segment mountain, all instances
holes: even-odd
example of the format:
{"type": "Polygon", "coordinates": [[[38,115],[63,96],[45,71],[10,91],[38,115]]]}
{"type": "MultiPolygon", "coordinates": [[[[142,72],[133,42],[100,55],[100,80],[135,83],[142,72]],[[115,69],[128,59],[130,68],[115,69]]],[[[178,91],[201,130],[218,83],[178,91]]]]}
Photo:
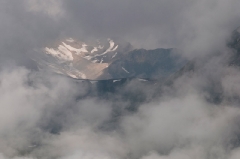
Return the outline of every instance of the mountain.
{"type": "Polygon", "coordinates": [[[234,31],[233,31],[230,41],[228,43],[228,47],[232,49],[234,53],[234,54],[230,60],[230,65],[233,65],[240,66],[240,61],[239,63],[240,59],[240,27],[238,28],[234,31]]]}
{"type": "Polygon", "coordinates": [[[152,79],[164,78],[175,72],[180,68],[187,62],[184,60],[179,56],[175,54],[173,49],[160,49],[150,50],[140,49],[136,49],[134,50],[129,52],[120,58],[114,61],[109,65],[108,70],[111,75],[115,78],[130,77],[138,77],[147,79],[151,78],[152,79]]]}
{"type": "Polygon", "coordinates": [[[56,73],[65,75],[75,79],[102,80],[112,79],[133,78],[142,78],[146,79],[155,78],[164,78],[175,72],[180,68],[185,65],[186,62],[183,58],[176,54],[174,49],[161,49],[161,48],[153,50],[140,49],[136,49],[129,43],[116,40],[109,39],[105,40],[97,40],[93,42],[86,43],[72,38],[68,38],[66,39],[54,42],[37,51],[41,54],[36,60],[40,69],[44,69],[52,71],[56,73]]]}
{"type": "MultiPolygon", "coordinates": [[[[70,78],[79,84],[79,88],[84,88],[86,93],[79,95],[77,99],[82,99],[91,97],[113,102],[113,122],[117,122],[120,115],[131,112],[135,112],[141,104],[155,101],[161,99],[163,91],[166,93],[166,89],[175,92],[174,84],[176,80],[186,75],[190,78],[194,75],[205,76],[206,79],[203,87],[204,97],[207,102],[219,105],[224,102],[238,102],[240,101],[239,97],[232,97],[225,94],[222,86],[221,79],[218,79],[214,76],[203,74],[204,66],[212,58],[216,58],[219,54],[203,59],[195,59],[191,61],[187,61],[174,53],[175,49],[161,49],[161,48],[153,50],[139,49],[135,49],[129,44],[122,45],[114,40],[108,39],[105,45],[88,44],[71,39],[66,39],[65,41],[59,42],[54,45],[52,44],[38,51],[40,55],[45,55],[36,61],[41,69],[49,69],[54,72],[70,78]]],[[[233,50],[233,54],[226,65],[230,67],[240,67],[240,29],[236,29],[233,33],[232,37],[228,43],[228,47],[233,50]]],[[[61,126],[57,122],[46,127],[52,134],[58,134],[61,130],[61,126]],[[51,126],[55,124],[56,126],[51,126]]],[[[105,127],[101,129],[109,129],[105,127]]]]}
{"type": "MultiPolygon", "coordinates": [[[[54,72],[86,83],[87,86],[91,95],[107,95],[106,93],[116,93],[133,80],[135,85],[149,85],[150,87],[154,86],[157,90],[156,95],[158,97],[162,86],[166,85],[170,86],[180,77],[187,73],[196,73],[199,69],[196,65],[196,63],[205,63],[198,60],[187,61],[175,53],[175,49],[166,49],[160,48],[152,50],[140,49],[136,49],[129,43],[119,41],[110,39],[88,43],[82,42],[71,38],[70,38],[52,43],[37,52],[42,55],[36,60],[40,69],[47,69],[54,72]]],[[[240,56],[240,27],[233,32],[232,37],[228,43],[228,47],[233,50],[234,53],[229,60],[229,66],[239,66],[240,56]]],[[[215,103],[221,101],[222,92],[214,87],[221,88],[220,84],[216,86],[216,82],[210,86],[208,90],[209,94],[209,101],[210,99],[215,103]]],[[[129,96],[137,96],[136,94],[129,96]]]]}

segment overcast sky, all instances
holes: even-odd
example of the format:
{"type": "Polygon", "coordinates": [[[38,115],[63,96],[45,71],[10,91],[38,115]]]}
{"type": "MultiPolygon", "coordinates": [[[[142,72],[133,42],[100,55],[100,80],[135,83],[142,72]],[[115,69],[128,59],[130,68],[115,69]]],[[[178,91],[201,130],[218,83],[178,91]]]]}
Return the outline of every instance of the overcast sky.
{"type": "Polygon", "coordinates": [[[3,55],[17,59],[23,58],[22,55],[34,48],[43,46],[47,43],[63,37],[74,37],[81,40],[96,39],[102,39],[110,37],[115,37],[123,39],[131,43],[137,48],[153,49],[162,47],[167,48],[178,48],[184,50],[184,55],[190,58],[204,55],[217,48],[222,49],[226,40],[232,31],[240,25],[240,12],[239,8],[240,2],[237,0],[204,0],[200,1],[184,0],[152,0],[148,1],[138,0],[123,0],[119,1],[105,0],[100,0],[96,1],[90,0],[70,0],[66,1],[60,0],[21,0],[17,1],[11,0],[1,0],[1,7],[0,16],[1,24],[0,28],[1,36],[1,55],[3,55]]]}

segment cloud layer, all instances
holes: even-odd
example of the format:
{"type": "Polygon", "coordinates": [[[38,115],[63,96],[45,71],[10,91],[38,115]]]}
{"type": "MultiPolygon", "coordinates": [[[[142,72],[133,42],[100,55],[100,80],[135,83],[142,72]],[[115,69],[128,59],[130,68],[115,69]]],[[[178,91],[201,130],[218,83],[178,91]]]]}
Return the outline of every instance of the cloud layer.
{"type": "Polygon", "coordinates": [[[141,159],[179,159],[183,158],[236,159],[240,157],[239,141],[240,127],[239,123],[240,117],[239,99],[240,91],[236,83],[240,82],[239,72],[238,68],[228,65],[229,56],[234,52],[226,47],[226,42],[234,29],[240,26],[239,0],[205,0],[199,1],[181,0],[153,0],[149,1],[135,0],[128,1],[124,0],[119,1],[101,0],[96,1],[88,0],[71,0],[67,1],[55,0],[0,0],[0,93],[0,159],[20,159],[49,158],[70,159],[81,158],[88,159],[92,158],[141,159]],[[88,87],[83,83],[45,72],[38,72],[34,70],[34,63],[30,60],[34,49],[38,49],[52,41],[71,36],[76,38],[89,40],[96,38],[118,37],[130,42],[136,47],[150,48],[169,47],[179,48],[184,57],[197,60],[195,72],[188,72],[174,81],[172,86],[164,86],[160,88],[146,87],[136,88],[136,83],[132,82],[122,90],[133,92],[143,91],[150,100],[153,93],[161,91],[161,95],[146,103],[137,105],[138,109],[131,111],[124,110],[130,104],[118,95],[112,94],[112,99],[118,99],[118,101],[108,100],[102,98],[86,96],[88,87]],[[221,93],[221,102],[216,102],[214,95],[221,93]]]}

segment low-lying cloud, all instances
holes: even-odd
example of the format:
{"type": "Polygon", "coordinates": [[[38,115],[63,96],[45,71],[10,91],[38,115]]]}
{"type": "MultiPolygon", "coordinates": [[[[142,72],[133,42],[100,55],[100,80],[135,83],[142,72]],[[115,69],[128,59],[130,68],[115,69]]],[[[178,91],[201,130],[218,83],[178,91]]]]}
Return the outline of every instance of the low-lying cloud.
{"type": "Polygon", "coordinates": [[[186,159],[190,158],[203,159],[237,159],[240,155],[239,142],[240,126],[239,89],[238,84],[240,80],[238,67],[228,65],[229,57],[235,52],[226,47],[226,43],[234,29],[240,26],[240,2],[236,0],[224,1],[225,0],[182,1],[172,0],[132,1],[88,0],[51,1],[29,0],[16,1],[8,0],[0,0],[1,4],[0,8],[0,32],[1,36],[0,45],[0,159],[47,159],[51,158],[68,159],[82,158],[87,159],[101,158],[130,159],[186,159]],[[31,57],[34,49],[39,49],[50,42],[67,36],[83,39],[118,37],[130,42],[136,47],[150,48],[169,47],[178,48],[186,58],[196,60],[196,69],[185,73],[180,77],[174,80],[172,85],[168,85],[134,88],[134,81],[122,89],[125,91],[134,92],[142,91],[146,94],[147,102],[137,103],[137,108],[133,111],[125,110],[129,105],[128,101],[124,101],[118,93],[108,96],[119,100],[104,99],[97,96],[88,96],[88,87],[84,83],[46,72],[39,72],[35,70],[31,57]],[[161,91],[160,95],[152,99],[153,93],[161,91]]]}
{"type": "MultiPolygon", "coordinates": [[[[3,159],[7,159],[19,157],[36,158],[61,158],[65,159],[84,158],[141,158],[145,159],[152,158],[160,159],[191,158],[226,158],[233,159],[239,156],[239,130],[240,110],[238,106],[228,102],[221,102],[221,104],[214,104],[206,100],[206,92],[200,89],[209,84],[202,82],[203,80],[198,73],[181,77],[175,83],[170,89],[175,90],[174,94],[168,91],[163,93],[160,100],[154,100],[147,104],[141,104],[136,112],[126,112],[121,113],[119,119],[111,129],[101,129],[106,125],[111,124],[112,116],[114,109],[112,101],[108,101],[101,99],[91,97],[82,99],[78,99],[79,95],[85,96],[86,90],[81,82],[75,82],[70,79],[53,75],[35,73],[24,68],[3,69],[0,74],[1,78],[0,93],[1,91],[0,134],[0,149],[3,159]]],[[[222,86],[227,96],[237,96],[238,92],[230,86],[226,86],[226,81],[239,79],[234,70],[230,71],[229,70],[223,72],[222,86]]]]}

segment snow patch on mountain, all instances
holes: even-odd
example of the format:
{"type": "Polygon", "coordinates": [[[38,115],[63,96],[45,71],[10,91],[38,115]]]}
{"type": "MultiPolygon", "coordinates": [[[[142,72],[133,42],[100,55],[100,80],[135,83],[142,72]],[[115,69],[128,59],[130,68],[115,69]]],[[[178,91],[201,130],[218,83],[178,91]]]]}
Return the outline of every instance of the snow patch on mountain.
{"type": "Polygon", "coordinates": [[[65,47],[69,50],[76,53],[78,55],[85,52],[85,53],[88,52],[86,48],[87,45],[83,44],[82,47],[83,48],[78,49],[71,46],[72,45],[67,45],[66,43],[62,42],[65,47]]]}
{"type": "Polygon", "coordinates": [[[85,59],[90,60],[91,60],[92,57],[90,56],[84,56],[85,59]]]}
{"type": "Polygon", "coordinates": [[[128,72],[123,66],[122,68],[125,72],[129,74],[131,72],[128,72]]]}
{"type": "Polygon", "coordinates": [[[95,57],[102,56],[110,52],[115,51],[117,50],[118,46],[118,44],[116,47],[115,44],[113,41],[114,40],[109,39],[109,41],[110,47],[104,52],[102,54],[98,54],[93,57],[95,57]],[[113,47],[115,46],[115,48],[113,47]]]}
{"type": "Polygon", "coordinates": [[[121,79],[117,79],[119,80],[113,80],[113,83],[121,81],[121,79]]]}
{"type": "Polygon", "coordinates": [[[97,47],[93,47],[95,48],[90,52],[93,53],[99,50],[98,49],[97,47]]]}
{"type": "Polygon", "coordinates": [[[112,57],[112,58],[117,57],[115,56],[119,53],[117,51],[112,57]]]}
{"type": "Polygon", "coordinates": [[[75,40],[71,38],[70,38],[65,41],[72,43],[75,41],[75,40]]]}
{"type": "Polygon", "coordinates": [[[67,72],[67,76],[68,75],[73,78],[78,79],[86,79],[87,77],[85,74],[79,71],[75,71],[71,72],[67,72]]]}
{"type": "Polygon", "coordinates": [[[58,48],[58,50],[52,49],[54,48],[49,48],[47,47],[45,48],[46,54],[52,55],[52,56],[57,58],[61,60],[72,61],[73,59],[72,53],[69,51],[64,47],[62,47],[61,44],[58,48]]]}

